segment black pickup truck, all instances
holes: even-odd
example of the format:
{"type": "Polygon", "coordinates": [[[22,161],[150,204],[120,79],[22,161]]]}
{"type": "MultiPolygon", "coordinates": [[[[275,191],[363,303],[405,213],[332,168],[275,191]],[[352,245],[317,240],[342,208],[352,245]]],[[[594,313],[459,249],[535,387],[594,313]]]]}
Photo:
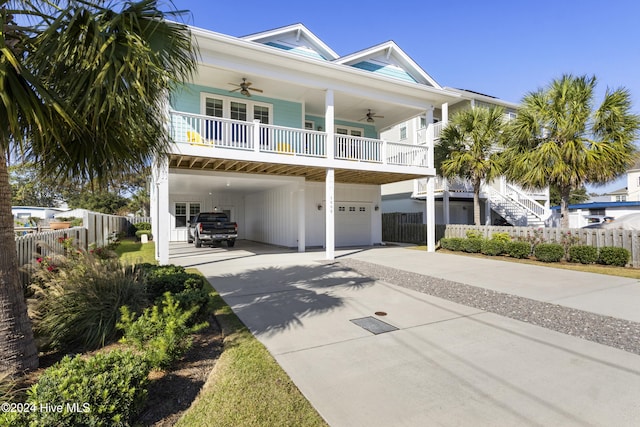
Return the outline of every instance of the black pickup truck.
{"type": "Polygon", "coordinates": [[[226,241],[229,248],[234,246],[238,228],[237,223],[231,222],[225,213],[221,212],[201,212],[189,222],[188,233],[188,243],[194,243],[196,248],[200,248],[203,243],[213,245],[218,242],[226,241]]]}

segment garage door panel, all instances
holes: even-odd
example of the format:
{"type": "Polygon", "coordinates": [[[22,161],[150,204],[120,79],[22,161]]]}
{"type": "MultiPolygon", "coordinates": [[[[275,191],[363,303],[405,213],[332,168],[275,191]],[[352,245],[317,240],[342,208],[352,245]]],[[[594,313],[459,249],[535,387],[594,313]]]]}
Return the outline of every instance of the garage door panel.
{"type": "Polygon", "coordinates": [[[359,203],[337,202],[335,211],[335,238],[336,246],[348,246],[371,245],[371,218],[370,205],[359,203]]]}

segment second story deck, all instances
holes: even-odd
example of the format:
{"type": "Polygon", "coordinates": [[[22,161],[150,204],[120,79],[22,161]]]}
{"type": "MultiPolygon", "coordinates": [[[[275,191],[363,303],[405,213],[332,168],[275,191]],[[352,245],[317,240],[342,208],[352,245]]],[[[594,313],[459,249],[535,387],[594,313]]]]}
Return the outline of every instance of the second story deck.
{"type": "Polygon", "coordinates": [[[335,168],[338,177],[351,182],[371,182],[382,183],[427,176],[434,174],[432,144],[416,145],[333,133],[333,138],[326,132],[262,124],[258,120],[251,122],[173,111],[170,114],[170,134],[174,144],[171,150],[170,167],[181,168],[303,176],[310,180],[323,181],[326,168],[335,168]]]}

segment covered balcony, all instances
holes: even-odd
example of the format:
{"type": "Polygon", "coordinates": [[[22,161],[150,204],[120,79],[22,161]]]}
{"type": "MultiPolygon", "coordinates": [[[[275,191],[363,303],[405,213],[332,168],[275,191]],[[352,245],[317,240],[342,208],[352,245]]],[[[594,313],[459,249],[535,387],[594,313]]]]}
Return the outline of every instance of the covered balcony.
{"type": "Polygon", "coordinates": [[[349,182],[393,182],[401,174],[403,179],[433,175],[433,144],[418,145],[340,134],[330,134],[326,132],[263,124],[258,119],[252,122],[174,111],[170,114],[170,136],[175,143],[170,160],[170,167],[209,170],[303,176],[310,180],[324,181],[325,173],[324,168],[335,168],[339,176],[349,176],[349,182]],[[370,172],[358,180],[358,171],[370,172]]]}

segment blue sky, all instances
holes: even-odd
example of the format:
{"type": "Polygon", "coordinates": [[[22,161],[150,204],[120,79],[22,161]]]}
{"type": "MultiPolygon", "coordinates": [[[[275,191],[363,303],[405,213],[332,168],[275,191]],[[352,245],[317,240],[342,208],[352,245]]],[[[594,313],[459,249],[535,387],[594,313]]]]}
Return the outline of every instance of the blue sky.
{"type": "MultiPolygon", "coordinates": [[[[292,1],[257,1],[173,0],[177,8],[192,11],[186,23],[233,36],[241,36],[301,22],[341,56],[390,40],[394,41],[441,85],[472,90],[517,103],[526,93],[545,86],[553,79],[567,73],[595,75],[598,79],[598,101],[607,88],[627,87],[633,96],[634,112],[640,114],[640,3],[635,0],[609,0],[605,2],[589,0],[525,0],[391,1],[326,1],[316,2],[292,1]]],[[[605,187],[624,187],[624,182],[605,187]]]]}

